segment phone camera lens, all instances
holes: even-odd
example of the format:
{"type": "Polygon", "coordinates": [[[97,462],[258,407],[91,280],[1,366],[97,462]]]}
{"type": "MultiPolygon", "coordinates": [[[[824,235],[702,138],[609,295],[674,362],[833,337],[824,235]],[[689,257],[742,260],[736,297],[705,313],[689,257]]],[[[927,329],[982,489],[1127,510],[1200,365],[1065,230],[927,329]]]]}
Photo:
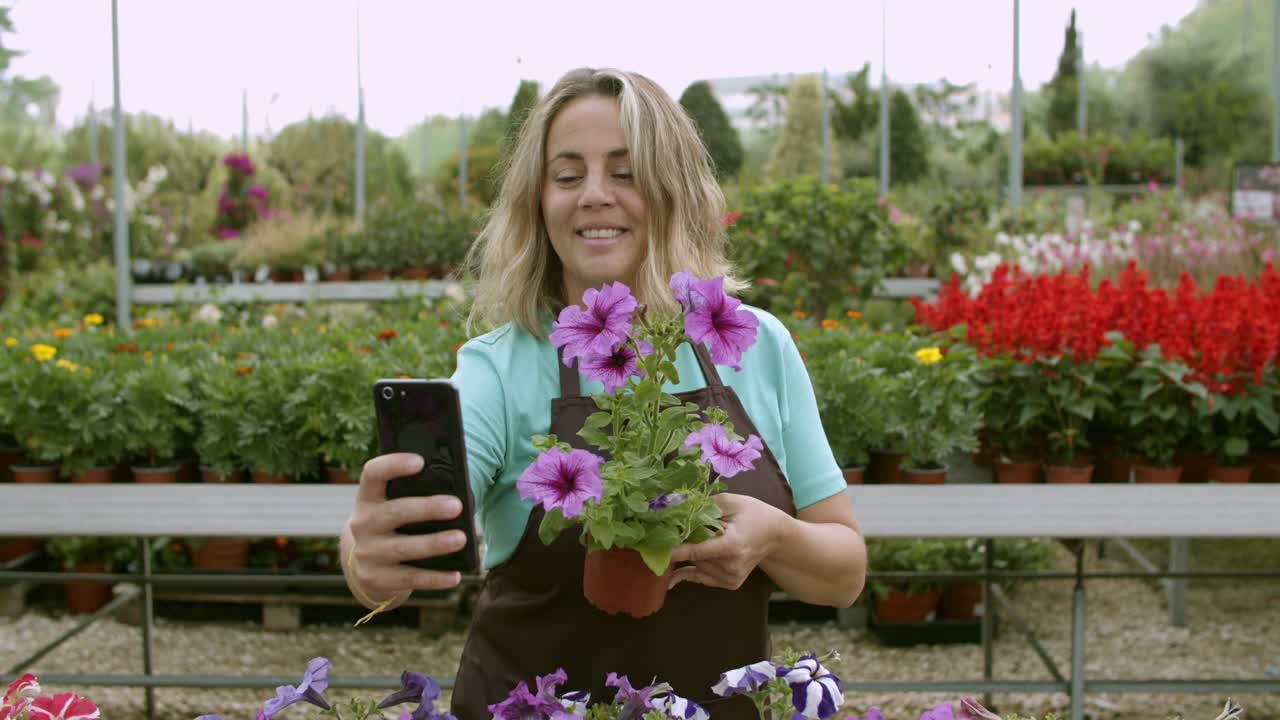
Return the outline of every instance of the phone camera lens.
{"type": "Polygon", "coordinates": [[[393,399],[394,395],[394,389],[390,387],[382,387],[382,397],[387,400],[393,399]]]}

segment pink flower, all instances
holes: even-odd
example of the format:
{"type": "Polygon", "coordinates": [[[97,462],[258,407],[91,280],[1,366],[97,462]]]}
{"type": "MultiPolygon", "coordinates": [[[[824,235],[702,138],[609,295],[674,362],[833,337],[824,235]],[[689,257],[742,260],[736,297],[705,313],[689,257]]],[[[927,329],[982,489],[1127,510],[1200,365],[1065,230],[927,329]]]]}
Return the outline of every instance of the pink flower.
{"type": "Polygon", "coordinates": [[[722,219],[722,227],[727,228],[733,226],[743,213],[742,211],[733,211],[725,214],[722,219]]]}
{"type": "Polygon", "coordinates": [[[740,362],[742,354],[755,343],[759,319],[749,311],[740,309],[741,301],[726,295],[723,291],[723,277],[717,277],[710,280],[694,281],[689,288],[690,305],[695,309],[685,311],[685,333],[694,343],[707,342],[714,364],[730,366],[741,371],[740,362]]]}
{"type": "Polygon", "coordinates": [[[0,702],[0,720],[7,720],[18,717],[24,714],[32,703],[32,699],[40,693],[40,687],[34,674],[26,673],[14,680],[8,687],[0,702]]]}
{"type": "Polygon", "coordinates": [[[616,346],[625,341],[631,328],[631,321],[637,302],[624,283],[605,284],[599,291],[593,288],[587,289],[583,296],[583,303],[588,307],[585,311],[575,304],[562,309],[549,339],[556,348],[564,347],[563,362],[571,368],[573,358],[595,355],[611,356],[616,346]]]}
{"type": "Polygon", "coordinates": [[[29,720],[94,720],[99,718],[99,709],[89,700],[74,693],[63,693],[55,695],[37,698],[32,702],[29,711],[29,720]]]}
{"type": "Polygon", "coordinates": [[[604,462],[603,458],[585,450],[575,449],[566,454],[557,447],[552,447],[537,457],[517,479],[517,488],[522,499],[542,504],[545,511],[559,509],[565,518],[578,516],[586,499],[598,501],[602,498],[602,482],[599,472],[599,465],[604,462]]]}
{"type": "Polygon", "coordinates": [[[700,429],[689,434],[684,444],[686,450],[697,446],[701,448],[703,462],[709,463],[716,472],[724,477],[730,477],[753,468],[755,460],[760,457],[763,446],[759,436],[750,435],[745,442],[737,442],[730,440],[724,427],[716,424],[707,424],[700,429]]]}
{"type": "Polygon", "coordinates": [[[234,228],[226,227],[222,227],[217,230],[217,237],[221,240],[233,239],[240,236],[240,232],[234,228]]]}
{"type": "Polygon", "coordinates": [[[1271,263],[1275,261],[1276,257],[1276,250],[1273,248],[1267,248],[1262,254],[1261,258],[1264,263],[1271,263]]]}
{"type": "Polygon", "coordinates": [[[264,203],[267,201],[267,192],[261,185],[254,185],[247,189],[246,194],[250,197],[264,203]]]}
{"type": "MultiPolygon", "coordinates": [[[[615,347],[610,355],[584,355],[579,362],[579,367],[588,379],[602,381],[607,394],[613,394],[614,390],[625,385],[629,377],[643,375],[643,371],[637,371],[637,353],[625,342],[615,347]]],[[[652,347],[640,340],[642,354],[649,355],[652,351],[652,347]]]]}

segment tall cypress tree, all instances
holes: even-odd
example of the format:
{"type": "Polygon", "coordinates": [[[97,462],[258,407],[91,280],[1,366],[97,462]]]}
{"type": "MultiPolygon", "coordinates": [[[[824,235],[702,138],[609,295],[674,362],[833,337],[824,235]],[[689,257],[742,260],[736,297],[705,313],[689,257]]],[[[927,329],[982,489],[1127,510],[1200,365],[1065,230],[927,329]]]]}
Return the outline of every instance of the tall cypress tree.
{"type": "Polygon", "coordinates": [[[741,168],[744,155],[740,137],[706,81],[698,81],[689,86],[680,97],[680,103],[698,127],[711,158],[718,178],[725,179],[735,176],[741,168]]]}
{"type": "Polygon", "coordinates": [[[1055,74],[1049,84],[1049,106],[1047,119],[1048,131],[1051,136],[1076,130],[1077,126],[1078,87],[1079,77],[1077,63],[1078,47],[1075,9],[1070,14],[1070,22],[1065,32],[1064,45],[1055,74]]]}
{"type": "Polygon", "coordinates": [[[528,80],[521,80],[506,117],[506,129],[502,148],[505,151],[513,145],[530,111],[537,102],[540,95],[539,85],[536,81],[528,80]]]}

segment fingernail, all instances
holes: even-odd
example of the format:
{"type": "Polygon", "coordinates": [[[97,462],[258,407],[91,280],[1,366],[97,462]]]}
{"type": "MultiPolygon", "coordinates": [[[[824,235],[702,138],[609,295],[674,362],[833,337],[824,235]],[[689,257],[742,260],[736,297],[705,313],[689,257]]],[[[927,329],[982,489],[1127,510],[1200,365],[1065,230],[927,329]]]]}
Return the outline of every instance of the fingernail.
{"type": "Polygon", "coordinates": [[[460,548],[464,546],[466,541],[466,538],[464,533],[460,531],[455,531],[450,534],[449,540],[449,544],[455,548],[460,548]]]}
{"type": "Polygon", "coordinates": [[[454,515],[461,513],[462,509],[462,504],[460,500],[455,497],[450,497],[446,499],[445,510],[454,515]]]}
{"type": "Polygon", "coordinates": [[[424,466],[424,459],[419,455],[414,454],[409,460],[407,469],[411,472],[415,473],[421,470],[424,466]]]}

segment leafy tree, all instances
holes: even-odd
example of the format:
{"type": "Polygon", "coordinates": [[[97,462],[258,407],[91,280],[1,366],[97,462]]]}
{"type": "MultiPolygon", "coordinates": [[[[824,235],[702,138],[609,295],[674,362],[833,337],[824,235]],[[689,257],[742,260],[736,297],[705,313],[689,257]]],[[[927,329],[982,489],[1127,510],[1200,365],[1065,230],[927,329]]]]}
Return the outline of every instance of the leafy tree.
{"type": "Polygon", "coordinates": [[[1076,14],[1073,8],[1069,23],[1065,31],[1064,46],[1058,61],[1058,66],[1048,88],[1048,99],[1047,128],[1050,135],[1055,136],[1061,133],[1077,130],[1078,124],[1077,112],[1079,87],[1078,58],[1079,51],[1076,24],[1076,14]]]}
{"type": "MultiPolygon", "coordinates": [[[[290,124],[281,130],[267,145],[267,161],[282,173],[303,205],[319,212],[335,212],[346,216],[354,211],[354,124],[338,115],[290,124]]],[[[411,190],[408,163],[398,147],[381,133],[366,129],[365,140],[367,198],[394,202],[408,196],[411,190]]]]}
{"type": "Polygon", "coordinates": [[[504,152],[512,147],[529,113],[539,100],[540,94],[539,84],[535,81],[529,80],[521,80],[506,117],[506,128],[502,148],[504,152]]]}
{"type": "MultiPolygon", "coordinates": [[[[813,74],[798,77],[793,83],[788,94],[786,120],[779,140],[773,148],[767,169],[768,174],[773,180],[805,175],[819,176],[821,172],[822,153],[821,125],[818,80],[813,74]]],[[[836,145],[832,143],[830,147],[831,155],[829,168],[833,174],[839,174],[840,165],[835,156],[836,145]]]]}
{"type": "MultiPolygon", "coordinates": [[[[927,175],[929,166],[928,159],[929,142],[923,126],[908,94],[900,89],[894,89],[890,97],[890,126],[889,130],[890,148],[891,178],[894,183],[910,183],[927,175]]],[[[876,152],[878,172],[879,144],[877,134],[876,152]]]]}
{"type": "Polygon", "coordinates": [[[717,176],[723,180],[736,176],[742,165],[744,157],[742,144],[739,136],[707,82],[699,81],[690,85],[681,96],[680,102],[698,127],[714,165],[717,176]]]}
{"type": "Polygon", "coordinates": [[[0,122],[16,125],[40,124],[46,126],[52,126],[59,95],[59,87],[47,76],[32,78],[7,75],[8,67],[12,58],[22,56],[23,52],[6,48],[3,41],[3,33],[15,33],[15,28],[9,16],[10,8],[0,6],[0,122]]]}

